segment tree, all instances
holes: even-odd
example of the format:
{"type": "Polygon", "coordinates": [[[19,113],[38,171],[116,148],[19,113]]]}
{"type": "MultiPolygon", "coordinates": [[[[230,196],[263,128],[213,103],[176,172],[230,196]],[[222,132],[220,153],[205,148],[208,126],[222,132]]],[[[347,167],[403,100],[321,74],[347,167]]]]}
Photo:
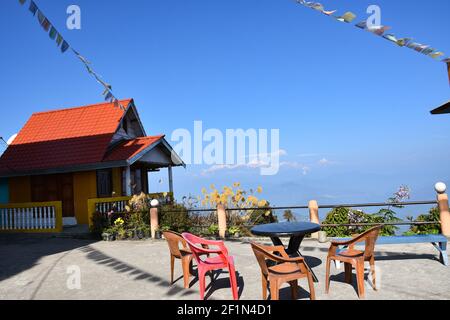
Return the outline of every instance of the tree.
{"type": "Polygon", "coordinates": [[[283,218],[288,222],[292,222],[297,220],[295,216],[291,210],[285,210],[283,214],[283,218]]]}

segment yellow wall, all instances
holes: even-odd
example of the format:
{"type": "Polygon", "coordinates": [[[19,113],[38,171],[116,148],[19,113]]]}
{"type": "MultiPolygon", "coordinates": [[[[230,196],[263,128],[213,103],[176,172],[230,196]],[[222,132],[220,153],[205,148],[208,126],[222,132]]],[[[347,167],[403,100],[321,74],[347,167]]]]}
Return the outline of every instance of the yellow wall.
{"type": "Polygon", "coordinates": [[[89,171],[87,172],[79,172],[73,174],[74,192],[74,203],[75,213],[78,224],[89,224],[87,199],[97,198],[97,192],[96,171],[89,171]]]}
{"type": "Polygon", "coordinates": [[[112,174],[113,186],[113,192],[115,192],[115,196],[119,198],[122,194],[122,168],[113,168],[112,174]]]}
{"type": "MultiPolygon", "coordinates": [[[[81,172],[73,173],[74,206],[75,214],[78,224],[89,224],[88,211],[88,199],[92,199],[97,198],[97,180],[96,171],[88,171],[86,172],[81,172]]],[[[31,181],[30,177],[17,177],[9,179],[9,203],[18,203],[31,202],[31,181]]],[[[114,168],[112,173],[113,185],[113,190],[116,196],[121,196],[122,192],[122,181],[121,168],[114,168]]]]}
{"type": "Polygon", "coordinates": [[[13,178],[9,178],[9,203],[18,203],[31,202],[31,181],[30,177],[15,177],[13,178]]]}

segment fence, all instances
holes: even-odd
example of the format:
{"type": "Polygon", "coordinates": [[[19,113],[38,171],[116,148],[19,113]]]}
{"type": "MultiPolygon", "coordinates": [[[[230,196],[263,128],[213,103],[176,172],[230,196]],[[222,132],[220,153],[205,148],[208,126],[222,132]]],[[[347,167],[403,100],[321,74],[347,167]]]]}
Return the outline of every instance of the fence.
{"type": "Polygon", "coordinates": [[[62,231],[62,202],[47,202],[45,203],[28,203],[14,204],[0,205],[0,232],[27,232],[31,233],[58,232],[62,231]]]}
{"type": "MultiPolygon", "coordinates": [[[[124,213],[129,202],[132,197],[127,196],[125,197],[97,198],[89,199],[87,203],[88,211],[89,226],[92,226],[92,217],[96,212],[104,215],[110,212],[119,213],[124,213]]],[[[157,199],[161,204],[165,204],[173,202],[173,193],[153,193],[146,195],[151,199],[157,199]]]]}
{"type": "MultiPolygon", "coordinates": [[[[221,230],[219,231],[221,236],[224,236],[228,226],[234,225],[232,218],[231,212],[264,212],[268,211],[273,212],[279,210],[308,210],[309,214],[308,221],[320,224],[322,228],[329,227],[359,227],[379,225],[388,226],[423,225],[436,225],[442,223],[439,221],[432,221],[428,222],[420,221],[404,221],[381,223],[366,223],[328,224],[320,223],[319,214],[319,209],[354,208],[379,207],[403,207],[425,205],[429,205],[436,206],[440,204],[437,200],[431,201],[413,201],[397,203],[386,202],[351,204],[342,204],[318,205],[316,201],[311,201],[309,205],[301,206],[283,206],[261,207],[233,208],[226,208],[208,209],[200,208],[187,210],[192,222],[193,231],[203,234],[207,233],[208,228],[213,224],[218,225],[221,230]]],[[[253,221],[248,221],[240,224],[248,231],[257,224],[253,221]]]]}

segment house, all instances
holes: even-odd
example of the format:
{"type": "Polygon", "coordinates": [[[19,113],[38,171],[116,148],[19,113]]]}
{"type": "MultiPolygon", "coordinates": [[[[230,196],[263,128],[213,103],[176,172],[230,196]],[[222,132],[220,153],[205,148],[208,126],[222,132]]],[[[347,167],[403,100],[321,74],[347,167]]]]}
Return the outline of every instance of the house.
{"type": "Polygon", "coordinates": [[[42,112],[33,114],[14,140],[0,158],[0,203],[19,204],[58,201],[62,202],[62,216],[65,224],[89,224],[88,199],[117,197],[149,192],[148,174],[167,167],[169,179],[169,192],[173,193],[172,167],[185,166],[181,159],[173,150],[163,135],[147,136],[138,114],[133,99],[119,101],[125,107],[125,111],[111,103],[103,103],[73,108],[42,112]]]}

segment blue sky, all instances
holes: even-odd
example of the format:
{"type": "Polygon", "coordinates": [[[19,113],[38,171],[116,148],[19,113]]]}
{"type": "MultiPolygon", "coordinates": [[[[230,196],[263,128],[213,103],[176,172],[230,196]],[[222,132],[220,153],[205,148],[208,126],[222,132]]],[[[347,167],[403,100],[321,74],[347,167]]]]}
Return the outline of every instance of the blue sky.
{"type": "MultiPolygon", "coordinates": [[[[116,96],[134,98],[148,134],[170,133],[177,128],[193,129],[194,120],[202,120],[205,128],[253,128],[280,129],[280,147],[288,153],[280,160],[297,165],[282,167],[277,176],[259,176],[259,170],[245,168],[202,174],[203,165],[174,170],[177,197],[189,194],[199,194],[202,187],[213,183],[218,187],[237,181],[250,188],[262,185],[265,198],[277,205],[299,205],[313,198],[322,203],[384,201],[402,184],[410,185],[414,200],[434,199],[433,184],[441,180],[450,184],[449,116],[430,116],[429,111],[449,99],[449,87],[445,65],[409,49],[398,47],[383,39],[299,5],[291,0],[231,0],[227,1],[193,0],[112,1],[100,0],[36,0],[37,4],[63,34],[71,45],[91,61],[96,71],[112,84],[116,96]],[[82,30],[65,29],[66,9],[71,4],[80,5],[82,12],[82,30]],[[305,175],[302,167],[309,167],[305,175]]],[[[0,85],[0,136],[8,137],[17,132],[33,112],[100,102],[102,90],[71,52],[62,55],[27,9],[13,0],[0,3],[0,27],[2,38],[0,85]]],[[[394,27],[390,32],[402,37],[412,37],[450,54],[448,38],[450,1],[408,1],[322,0],[327,9],[338,9],[341,14],[349,10],[358,15],[358,21],[367,18],[365,11],[370,4],[378,4],[382,10],[382,23],[394,27]]],[[[152,176],[152,190],[166,189],[166,173],[160,185],[158,176],[152,176]]]]}

